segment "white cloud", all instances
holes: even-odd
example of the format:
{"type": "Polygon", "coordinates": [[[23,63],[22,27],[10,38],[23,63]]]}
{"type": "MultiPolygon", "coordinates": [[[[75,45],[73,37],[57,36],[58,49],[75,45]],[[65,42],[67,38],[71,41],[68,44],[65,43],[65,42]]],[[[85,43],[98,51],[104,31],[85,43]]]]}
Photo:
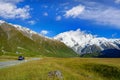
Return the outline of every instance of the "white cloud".
{"type": "Polygon", "coordinates": [[[29,24],[34,25],[36,22],[33,20],[28,21],[29,24]]]}
{"type": "Polygon", "coordinates": [[[84,19],[96,21],[98,23],[108,25],[112,25],[113,26],[114,25],[118,27],[116,28],[120,28],[119,25],[120,27],[120,21],[119,23],[120,19],[120,15],[118,14],[120,14],[120,10],[118,9],[112,8],[100,9],[100,8],[97,10],[86,10],[83,14],[79,16],[79,18],[84,19]]]}
{"type": "Polygon", "coordinates": [[[98,23],[104,25],[110,25],[120,29],[120,21],[119,23],[120,19],[120,10],[114,7],[111,7],[96,3],[93,3],[98,6],[92,6],[94,5],[90,6],[85,5],[87,6],[80,11],[82,12],[77,12],[78,10],[82,9],[79,7],[79,5],[75,7],[74,7],[71,9],[67,11],[66,12],[65,16],[67,17],[78,18],[87,20],[94,21],[96,23],[98,23]],[[73,11],[74,8],[74,11],[76,11],[76,12],[74,12],[73,11]],[[70,12],[71,10],[71,14],[70,12]]]}
{"type": "Polygon", "coordinates": [[[112,38],[114,38],[117,34],[118,33],[114,33],[113,35],[112,33],[112,38]]]}
{"type": "Polygon", "coordinates": [[[120,0],[115,0],[115,3],[119,4],[120,2],[120,0]]]}
{"type": "Polygon", "coordinates": [[[25,1],[23,0],[0,0],[0,2],[10,3],[14,4],[25,1]]]}
{"type": "Polygon", "coordinates": [[[48,13],[46,12],[42,15],[47,16],[48,16],[48,13]]]}
{"type": "Polygon", "coordinates": [[[49,33],[50,32],[46,30],[42,30],[40,33],[41,35],[45,35],[49,33]]]}
{"type": "Polygon", "coordinates": [[[17,18],[24,19],[30,18],[30,13],[29,15],[30,7],[27,5],[21,8],[17,7],[16,4],[21,1],[23,0],[1,0],[0,3],[0,17],[7,19],[13,19],[17,18]]]}
{"type": "Polygon", "coordinates": [[[56,21],[60,21],[61,20],[61,16],[57,16],[56,19],[56,21]]]}
{"type": "Polygon", "coordinates": [[[76,18],[78,16],[84,11],[85,7],[81,5],[77,5],[79,6],[76,6],[71,9],[67,11],[66,12],[65,16],[68,17],[72,17],[76,18]]]}

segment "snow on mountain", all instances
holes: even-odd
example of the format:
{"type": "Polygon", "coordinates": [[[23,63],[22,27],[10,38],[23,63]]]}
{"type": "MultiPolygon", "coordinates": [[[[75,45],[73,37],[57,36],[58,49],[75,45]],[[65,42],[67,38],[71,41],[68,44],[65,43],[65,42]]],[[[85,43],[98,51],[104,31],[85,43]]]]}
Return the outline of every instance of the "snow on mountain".
{"type": "Polygon", "coordinates": [[[29,29],[30,28],[22,27],[22,26],[10,23],[8,23],[2,20],[0,20],[0,24],[2,24],[6,23],[12,26],[21,31],[22,31],[33,34],[39,34],[37,33],[36,32],[29,29]]]}
{"type": "Polygon", "coordinates": [[[69,47],[73,49],[73,50],[79,54],[86,53],[98,52],[108,49],[120,49],[120,39],[109,39],[102,37],[98,37],[94,35],[86,33],[85,31],[80,31],[82,30],[78,29],[75,31],[72,30],[67,32],[61,33],[54,37],[54,39],[56,39],[64,43],[69,47]]]}
{"type": "Polygon", "coordinates": [[[14,24],[5,22],[5,21],[0,20],[0,25],[4,24],[5,23],[9,25],[11,25],[11,27],[13,27],[17,29],[19,31],[24,35],[30,38],[31,40],[33,35],[43,36],[41,35],[36,32],[29,29],[30,28],[23,27],[19,25],[14,24]]]}
{"type": "Polygon", "coordinates": [[[13,27],[19,31],[24,35],[28,37],[33,40],[33,38],[31,38],[35,35],[38,36],[49,39],[53,39],[52,38],[45,36],[34,31],[29,29],[29,28],[24,27],[20,25],[9,23],[5,21],[1,20],[0,21],[0,25],[5,24],[5,23],[9,25],[11,25],[11,27],[13,27]]]}
{"type": "Polygon", "coordinates": [[[0,25],[4,23],[6,22],[2,20],[0,20],[0,21],[0,25]]]}
{"type": "Polygon", "coordinates": [[[9,23],[10,24],[19,30],[22,31],[33,34],[38,34],[36,32],[29,29],[30,28],[22,27],[22,26],[9,23]]]}
{"type": "MultiPolygon", "coordinates": [[[[58,40],[64,43],[69,47],[73,49],[73,50],[79,54],[89,53],[98,52],[109,49],[116,49],[120,50],[120,39],[109,39],[102,37],[98,37],[95,35],[89,34],[84,31],[82,31],[79,29],[78,29],[75,31],[71,30],[71,31],[61,33],[54,37],[54,39],[58,40]]],[[[37,36],[35,37],[39,36],[43,37],[48,38],[48,37],[43,36],[39,34],[34,31],[33,31],[28,28],[22,27],[22,26],[9,23],[8,23],[4,21],[0,20],[0,25],[7,23],[9,26],[10,24],[12,28],[13,27],[19,31],[24,35],[28,37],[32,40],[33,40],[33,35],[34,37],[37,36]]],[[[51,39],[50,37],[49,39],[51,39]]],[[[9,34],[8,35],[9,37],[9,34]]]]}

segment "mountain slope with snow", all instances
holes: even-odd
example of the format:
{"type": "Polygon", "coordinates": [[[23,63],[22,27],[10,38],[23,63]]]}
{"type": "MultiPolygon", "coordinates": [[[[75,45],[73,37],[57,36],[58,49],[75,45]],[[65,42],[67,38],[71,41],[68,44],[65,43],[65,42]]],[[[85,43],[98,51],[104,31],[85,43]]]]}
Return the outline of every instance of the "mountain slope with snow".
{"type": "Polygon", "coordinates": [[[120,39],[109,39],[102,37],[98,37],[94,35],[86,33],[85,31],[82,31],[79,29],[75,31],[72,30],[67,32],[61,33],[54,37],[54,39],[56,39],[64,43],[69,47],[73,49],[73,50],[79,54],[92,53],[99,52],[110,49],[116,49],[120,50],[120,39]]]}
{"type": "Polygon", "coordinates": [[[17,56],[21,55],[26,56],[50,56],[55,57],[53,56],[58,57],[70,57],[77,56],[75,52],[70,48],[68,47],[64,44],[62,42],[47,38],[29,29],[18,25],[13,25],[15,24],[8,23],[4,21],[0,21],[0,55],[17,55],[17,56]]]}

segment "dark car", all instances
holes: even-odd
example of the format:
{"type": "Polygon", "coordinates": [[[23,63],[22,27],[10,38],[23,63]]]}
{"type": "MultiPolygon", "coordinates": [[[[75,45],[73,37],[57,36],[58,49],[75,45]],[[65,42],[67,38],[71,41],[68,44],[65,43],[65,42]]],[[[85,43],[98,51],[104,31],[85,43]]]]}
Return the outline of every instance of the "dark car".
{"type": "Polygon", "coordinates": [[[19,60],[23,60],[26,59],[22,56],[19,56],[18,59],[19,60]]]}

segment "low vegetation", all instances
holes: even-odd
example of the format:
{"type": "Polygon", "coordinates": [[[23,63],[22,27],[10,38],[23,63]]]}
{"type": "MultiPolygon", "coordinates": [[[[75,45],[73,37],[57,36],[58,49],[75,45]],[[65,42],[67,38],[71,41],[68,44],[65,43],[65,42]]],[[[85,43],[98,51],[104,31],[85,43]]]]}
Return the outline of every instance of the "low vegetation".
{"type": "Polygon", "coordinates": [[[52,71],[59,70],[62,74],[64,80],[119,80],[120,78],[120,62],[119,64],[120,59],[118,57],[117,59],[113,58],[100,58],[102,59],[94,58],[43,58],[43,59],[35,61],[33,61],[25,63],[11,67],[7,68],[1,68],[0,71],[0,80],[58,80],[57,78],[51,79],[48,75],[49,72],[52,71]]]}
{"type": "Polygon", "coordinates": [[[97,57],[96,58],[100,56],[100,55],[99,51],[98,53],[86,53],[79,56],[81,57],[88,58],[95,57],[93,58],[97,57]]]}
{"type": "Polygon", "coordinates": [[[4,55],[9,56],[20,56],[20,55],[32,57],[35,56],[43,56],[52,57],[50,56],[55,57],[76,57],[77,55],[72,49],[67,47],[64,43],[51,39],[41,36],[37,34],[26,33],[25,31],[20,31],[18,30],[14,27],[13,26],[6,23],[1,25],[0,26],[0,56],[4,55]],[[33,36],[30,36],[31,35],[33,36]]]}

